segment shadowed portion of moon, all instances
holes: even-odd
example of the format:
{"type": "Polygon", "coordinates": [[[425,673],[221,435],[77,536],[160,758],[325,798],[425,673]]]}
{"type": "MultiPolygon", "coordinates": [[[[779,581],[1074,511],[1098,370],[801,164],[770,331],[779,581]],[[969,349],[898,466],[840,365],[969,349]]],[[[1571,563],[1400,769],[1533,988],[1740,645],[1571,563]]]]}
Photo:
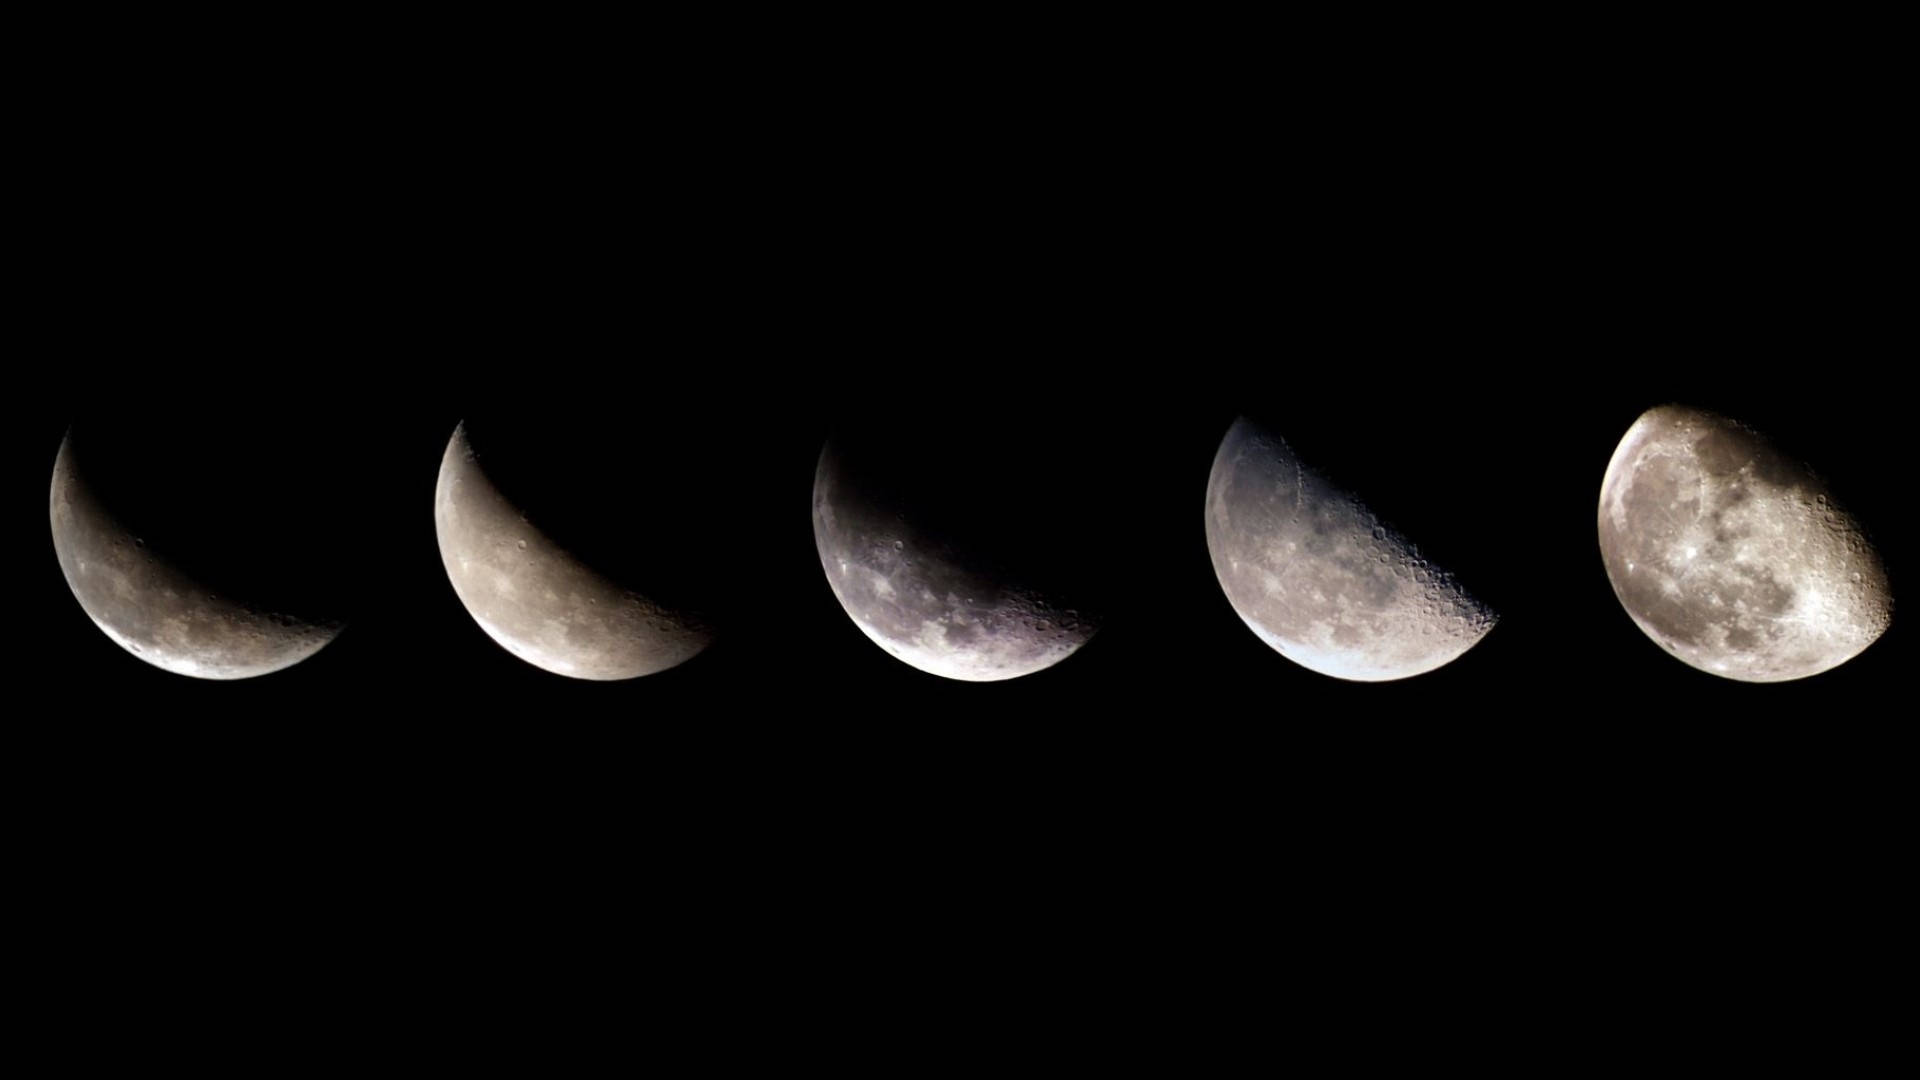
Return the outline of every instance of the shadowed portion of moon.
{"type": "MultiPolygon", "coordinates": [[[[60,566],[80,606],[105,635],[138,658],[170,672],[206,679],[242,679],[280,671],[309,657],[335,639],[343,626],[341,620],[313,615],[301,605],[275,604],[272,590],[257,589],[259,582],[221,581],[194,561],[180,530],[149,544],[146,527],[135,530],[111,504],[116,485],[98,486],[71,431],[58,451],[51,484],[50,513],[53,543],[60,566]]],[[[288,573],[299,574],[305,561],[297,556],[298,545],[288,545],[288,573]]],[[[155,477],[135,475],[117,486],[156,488],[155,477]]],[[[222,559],[217,551],[198,553],[201,562],[233,564],[237,559],[222,559]]],[[[255,494],[238,484],[226,497],[241,502],[255,494]]],[[[184,509],[179,516],[197,517],[184,509]]]]}
{"type": "Polygon", "coordinates": [[[960,681],[989,682],[1029,675],[1060,663],[1084,645],[1099,628],[1102,595],[1099,547],[1106,510],[1092,468],[1061,446],[1074,440],[1035,434],[1008,440],[978,426],[931,422],[922,427],[875,423],[842,427],[823,449],[815,474],[812,526],[822,566],[836,598],[863,634],[891,655],[921,671],[960,681]]]}
{"type": "Polygon", "coordinates": [[[1856,518],[1840,505],[1825,482],[1805,463],[1788,456],[1758,433],[1733,419],[1694,408],[1669,405],[1648,410],[1631,426],[1614,453],[1603,480],[1598,511],[1598,537],[1606,571],[1621,605],[1647,635],[1693,668],[1752,683],[1783,681],[1814,675],[1842,664],[1870,646],[1890,625],[1892,603],[1886,567],[1856,518]]]}
{"type": "Polygon", "coordinates": [[[1377,517],[1359,498],[1301,460],[1292,445],[1258,423],[1242,417],[1231,426],[1215,455],[1206,494],[1206,535],[1214,570],[1230,604],[1255,634],[1285,657],[1321,674],[1357,681],[1384,681],[1419,675],[1448,664],[1481,640],[1497,621],[1493,611],[1467,591],[1448,570],[1432,565],[1407,538],[1377,517]]]}
{"type": "MultiPolygon", "coordinates": [[[[598,528],[565,527],[560,507],[541,507],[529,493],[513,491],[511,460],[494,469],[463,421],[448,443],[437,482],[434,515],[441,557],[456,595],[478,624],[496,642],[522,660],[553,673],[588,680],[625,680],[677,667],[707,648],[714,636],[709,619],[662,588],[646,588],[626,566],[652,561],[655,579],[671,574],[683,561],[650,550],[621,520],[598,528]]],[[[537,487],[541,473],[573,499],[646,500],[647,490],[593,490],[555,474],[566,461],[542,461],[521,486],[537,487]]],[[[604,447],[579,455],[574,473],[608,456],[604,447]]],[[[648,528],[685,528],[685,523],[649,521],[648,528]]]]}

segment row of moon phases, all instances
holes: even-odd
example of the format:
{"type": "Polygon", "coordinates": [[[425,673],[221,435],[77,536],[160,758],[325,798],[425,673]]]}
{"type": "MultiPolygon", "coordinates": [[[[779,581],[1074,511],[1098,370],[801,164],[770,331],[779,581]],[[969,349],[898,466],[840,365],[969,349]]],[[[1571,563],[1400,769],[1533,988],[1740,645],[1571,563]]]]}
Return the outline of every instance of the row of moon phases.
{"type": "MultiPolygon", "coordinates": [[[[1688,407],[1660,406],[1641,415],[1617,445],[1600,484],[1597,543],[1618,601],[1646,635],[1680,661],[1716,676],[1751,682],[1789,681],[1833,669],[1867,649],[1891,623],[1891,597],[1883,557],[1817,473],[1738,420],[1688,407]]],[[[1297,453],[1284,434],[1242,417],[1223,435],[1206,483],[1203,527],[1214,570],[1227,600],[1252,633],[1288,660],[1328,677],[1367,682],[1413,678],[1451,663],[1487,637],[1500,615],[1327,469],[1297,453]]],[[[820,454],[813,485],[812,524],[821,567],[844,612],[873,644],[918,670],[958,681],[1008,680],[1042,671],[1072,656],[1099,630],[1103,615],[1038,565],[993,549],[993,538],[939,527],[901,497],[870,449],[833,437],[820,454]]],[[[724,627],[693,604],[658,593],[552,534],[502,487],[462,422],[446,445],[433,500],[439,550],[453,590],[481,630],[514,656],[549,673],[588,680],[629,680],[674,668],[704,651],[724,627]]],[[[102,632],[136,658],[176,674],[236,680],[281,671],[334,641],[342,622],[214,589],[173,556],[138,540],[77,468],[71,431],[55,459],[49,504],[54,547],[73,596],[102,632]]]]}

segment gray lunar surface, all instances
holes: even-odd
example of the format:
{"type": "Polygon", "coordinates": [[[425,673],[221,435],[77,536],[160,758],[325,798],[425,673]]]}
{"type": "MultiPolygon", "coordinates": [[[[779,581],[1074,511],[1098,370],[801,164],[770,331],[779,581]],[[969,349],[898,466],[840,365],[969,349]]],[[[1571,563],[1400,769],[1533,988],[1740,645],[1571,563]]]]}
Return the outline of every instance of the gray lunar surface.
{"type": "Polygon", "coordinates": [[[819,557],[834,595],[863,634],[891,655],[920,670],[951,679],[980,682],[1011,679],[1046,669],[1070,656],[1095,634],[1095,620],[1046,592],[987,572],[962,552],[913,528],[908,522],[862,500],[842,480],[831,445],[821,454],[813,492],[813,526],[819,557]]]}
{"type": "Polygon", "coordinates": [[[1410,541],[1382,521],[1356,496],[1306,464],[1281,437],[1242,417],[1231,426],[1218,449],[1207,485],[1205,522],[1208,547],[1219,582],[1231,605],[1253,632],[1283,656],[1321,674],[1357,681],[1385,681],[1423,674],[1451,662],[1480,641],[1496,622],[1496,614],[1472,595],[1449,572],[1428,562],[1410,541]]]}
{"type": "Polygon", "coordinates": [[[1892,603],[1886,566],[1854,516],[1840,506],[1819,476],[1807,464],[1788,458],[1758,433],[1727,416],[1670,404],[1650,409],[1631,426],[1613,455],[1603,479],[1598,510],[1598,537],[1606,572],[1623,607],[1645,634],[1684,662],[1706,672],[1741,681],[1770,682],[1804,678],[1840,665],[1869,647],[1890,626],[1892,603]]]}
{"type": "Polygon", "coordinates": [[[711,629],[697,617],[664,606],[596,570],[553,541],[508,501],[476,458],[464,424],[455,431],[445,451],[436,489],[434,516],[439,548],[450,582],[465,609],[494,641],[522,660],[553,673],[588,680],[621,680],[657,673],[684,663],[705,649],[714,638],[711,629]]]}
{"type": "Polygon", "coordinates": [[[51,534],[59,564],[79,605],[106,636],[138,658],[170,672],[199,678],[229,680],[274,673],[306,659],[335,639],[343,624],[315,620],[250,604],[246,599],[219,595],[185,573],[174,559],[150,549],[119,522],[88,486],[76,467],[70,439],[63,440],[54,468],[50,496],[51,534]]]}

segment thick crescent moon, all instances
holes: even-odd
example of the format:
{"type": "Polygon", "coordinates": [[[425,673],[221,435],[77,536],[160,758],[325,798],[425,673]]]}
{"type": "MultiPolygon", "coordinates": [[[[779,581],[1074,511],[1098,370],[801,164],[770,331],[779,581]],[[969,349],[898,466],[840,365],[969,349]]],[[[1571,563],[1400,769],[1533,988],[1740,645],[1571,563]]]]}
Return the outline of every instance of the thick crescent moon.
{"type": "Polygon", "coordinates": [[[1808,465],[1788,457],[1753,430],[1725,416],[1670,404],[1645,411],[1624,435],[1604,474],[1598,510],[1598,537],[1606,572],[1622,606],[1644,633],[1682,661],[1702,671],[1746,682],[1776,682],[1814,675],[1844,663],[1871,645],[1890,625],[1892,604],[1887,569],[1857,520],[1834,499],[1826,484],[1808,465]]]}
{"type": "Polygon", "coordinates": [[[1497,621],[1495,613],[1465,590],[1450,573],[1429,563],[1403,535],[1377,518],[1359,499],[1304,463],[1284,440],[1242,417],[1231,426],[1217,452],[1207,486],[1205,525],[1209,550],[1219,583],[1235,611],[1256,635],[1287,658],[1321,674],[1357,681],[1385,681],[1423,674],[1451,662],[1481,640],[1497,621]]]}
{"type": "Polygon", "coordinates": [[[80,606],[105,635],[141,660],[176,674],[229,681],[281,671],[313,655],[336,637],[343,623],[313,620],[253,605],[241,598],[216,595],[163,554],[149,549],[140,538],[133,536],[92,491],[75,462],[71,436],[64,438],[55,461],[50,494],[51,535],[60,566],[80,606]]]}
{"type": "Polygon", "coordinates": [[[463,422],[456,428],[445,451],[437,483],[434,512],[438,544],[450,582],[467,611],[491,638],[518,658],[552,673],[588,680],[624,680],[664,671],[690,659],[710,645],[714,633],[700,618],[664,606],[606,576],[555,542],[513,506],[480,465],[463,422]]]}
{"type": "Polygon", "coordinates": [[[821,452],[813,492],[813,525],[818,553],[832,592],[860,631],[886,652],[920,671],[955,680],[983,683],[1017,678],[1049,668],[1073,654],[1093,636],[1099,624],[1085,613],[1044,589],[1023,585],[984,570],[969,555],[921,531],[890,507],[875,504],[851,489],[831,443],[821,452]]]}

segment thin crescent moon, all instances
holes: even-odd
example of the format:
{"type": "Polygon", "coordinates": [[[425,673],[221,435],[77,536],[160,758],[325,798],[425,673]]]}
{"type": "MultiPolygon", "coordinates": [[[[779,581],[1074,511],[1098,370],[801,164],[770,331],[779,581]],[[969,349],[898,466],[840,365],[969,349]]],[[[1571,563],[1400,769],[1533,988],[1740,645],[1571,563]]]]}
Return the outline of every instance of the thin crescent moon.
{"type": "Polygon", "coordinates": [[[434,512],[437,540],[448,577],[461,603],[488,636],[518,658],[552,673],[588,680],[623,680],[660,672],[688,661],[711,644],[714,634],[704,622],[615,582],[574,556],[521,514],[481,467],[463,421],[449,440],[437,481],[434,512]]]}
{"type": "Polygon", "coordinates": [[[177,674],[220,681],[248,678],[283,670],[313,655],[336,637],[344,624],[308,619],[255,606],[239,599],[215,595],[160,553],[150,550],[117,520],[86,483],[75,463],[70,436],[64,437],[55,462],[50,493],[50,522],[56,554],[66,580],[82,609],[107,637],[144,662],[177,674]]]}

